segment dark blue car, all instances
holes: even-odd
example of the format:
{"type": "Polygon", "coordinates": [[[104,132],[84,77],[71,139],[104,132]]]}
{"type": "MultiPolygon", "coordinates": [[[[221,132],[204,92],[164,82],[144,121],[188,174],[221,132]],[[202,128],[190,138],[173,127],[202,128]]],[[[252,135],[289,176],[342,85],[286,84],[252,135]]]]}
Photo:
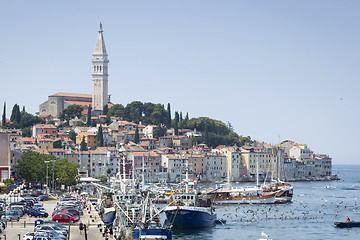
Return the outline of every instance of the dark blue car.
{"type": "Polygon", "coordinates": [[[27,213],[31,218],[32,216],[39,217],[46,217],[44,218],[48,217],[48,213],[43,211],[41,211],[37,209],[30,209],[30,211],[29,209],[27,213]]]}

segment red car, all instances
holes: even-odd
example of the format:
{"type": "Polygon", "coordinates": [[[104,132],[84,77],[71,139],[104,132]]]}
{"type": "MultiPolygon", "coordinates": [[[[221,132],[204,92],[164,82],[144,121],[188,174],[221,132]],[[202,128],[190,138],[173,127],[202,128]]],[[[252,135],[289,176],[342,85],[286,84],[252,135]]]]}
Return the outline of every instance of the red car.
{"type": "Polygon", "coordinates": [[[77,216],[71,216],[65,213],[59,213],[55,214],[52,218],[52,221],[59,222],[72,222],[70,223],[77,222],[80,218],[77,216]]]}

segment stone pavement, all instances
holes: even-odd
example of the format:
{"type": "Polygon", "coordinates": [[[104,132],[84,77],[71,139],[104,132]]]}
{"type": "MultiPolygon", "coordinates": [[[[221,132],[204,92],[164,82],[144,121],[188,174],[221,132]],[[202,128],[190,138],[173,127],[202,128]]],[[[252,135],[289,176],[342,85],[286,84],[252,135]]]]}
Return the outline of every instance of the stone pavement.
{"type": "MultiPolygon", "coordinates": [[[[34,232],[35,220],[41,219],[24,215],[19,222],[8,222],[7,228],[0,234],[0,240],[12,240],[23,239],[23,235],[28,232],[34,232]]],[[[81,222],[89,226],[87,240],[103,240],[104,238],[98,227],[98,224],[103,224],[97,212],[95,211],[94,206],[91,206],[91,210],[86,208],[83,209],[84,215],[80,219],[81,222]]],[[[79,222],[71,224],[70,225],[70,240],[81,240],[85,239],[84,230],[81,236],[79,229],[79,222]]],[[[56,200],[54,201],[48,201],[44,202],[44,208],[46,209],[50,216],[44,220],[51,220],[51,216],[52,212],[58,201],[56,200]]],[[[69,224],[64,223],[63,225],[68,227],[69,224]]]]}

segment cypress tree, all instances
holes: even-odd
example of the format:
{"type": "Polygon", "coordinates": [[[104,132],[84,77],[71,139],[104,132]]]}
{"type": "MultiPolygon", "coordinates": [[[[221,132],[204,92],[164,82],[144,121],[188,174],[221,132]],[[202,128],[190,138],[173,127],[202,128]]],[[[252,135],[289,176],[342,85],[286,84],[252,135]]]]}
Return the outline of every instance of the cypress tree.
{"type": "Polygon", "coordinates": [[[138,126],[136,126],[135,134],[134,138],[134,142],[137,143],[139,143],[139,133],[138,126]]]}
{"type": "Polygon", "coordinates": [[[15,121],[16,117],[16,112],[17,104],[15,104],[12,109],[12,114],[11,112],[10,120],[11,122],[15,121]]]}
{"type": "Polygon", "coordinates": [[[183,119],[182,112],[180,112],[180,119],[178,120],[182,121],[183,119]]]}
{"type": "Polygon", "coordinates": [[[170,129],[171,125],[171,119],[172,121],[171,117],[171,114],[170,103],[168,103],[167,108],[167,124],[170,129]]]}
{"type": "Polygon", "coordinates": [[[4,106],[2,118],[2,128],[5,128],[6,126],[6,102],[4,102],[4,106]]]}
{"type": "Polygon", "coordinates": [[[97,140],[98,138],[98,146],[102,147],[104,144],[103,136],[103,132],[101,124],[100,125],[98,129],[97,140]]]}
{"type": "Polygon", "coordinates": [[[87,120],[87,124],[86,124],[89,128],[91,125],[91,105],[89,105],[88,108],[87,120]]]}
{"type": "Polygon", "coordinates": [[[85,140],[85,136],[84,135],[80,145],[80,150],[83,151],[87,151],[88,149],[87,148],[87,144],[85,140]]]}
{"type": "Polygon", "coordinates": [[[178,112],[175,112],[175,116],[174,127],[174,134],[177,135],[179,134],[178,131],[179,115],[178,112]]]}
{"type": "Polygon", "coordinates": [[[19,122],[20,124],[21,118],[20,108],[19,105],[17,105],[16,112],[16,116],[15,120],[18,124],[19,122]]]}

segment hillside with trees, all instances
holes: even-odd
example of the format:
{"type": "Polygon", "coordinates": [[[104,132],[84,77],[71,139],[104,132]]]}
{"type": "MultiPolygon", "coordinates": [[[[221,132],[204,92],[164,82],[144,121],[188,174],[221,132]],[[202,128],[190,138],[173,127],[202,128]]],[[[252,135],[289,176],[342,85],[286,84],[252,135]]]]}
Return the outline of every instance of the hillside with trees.
{"type": "Polygon", "coordinates": [[[250,137],[244,137],[235,133],[230,123],[226,124],[221,121],[205,117],[195,118],[189,119],[188,112],[184,119],[181,112],[176,112],[174,117],[172,120],[171,115],[170,104],[168,104],[166,110],[162,104],[147,103],[143,103],[139,101],[130,102],[125,108],[122,104],[116,104],[106,111],[108,117],[114,116],[130,122],[140,123],[144,125],[159,125],[155,130],[154,136],[157,138],[164,135],[166,133],[166,129],[174,128],[175,135],[179,135],[179,129],[188,129],[195,130],[202,132],[203,137],[192,138],[194,143],[206,143],[208,146],[215,147],[219,145],[228,145],[230,146],[236,144],[240,146],[252,141],[250,137]]]}

